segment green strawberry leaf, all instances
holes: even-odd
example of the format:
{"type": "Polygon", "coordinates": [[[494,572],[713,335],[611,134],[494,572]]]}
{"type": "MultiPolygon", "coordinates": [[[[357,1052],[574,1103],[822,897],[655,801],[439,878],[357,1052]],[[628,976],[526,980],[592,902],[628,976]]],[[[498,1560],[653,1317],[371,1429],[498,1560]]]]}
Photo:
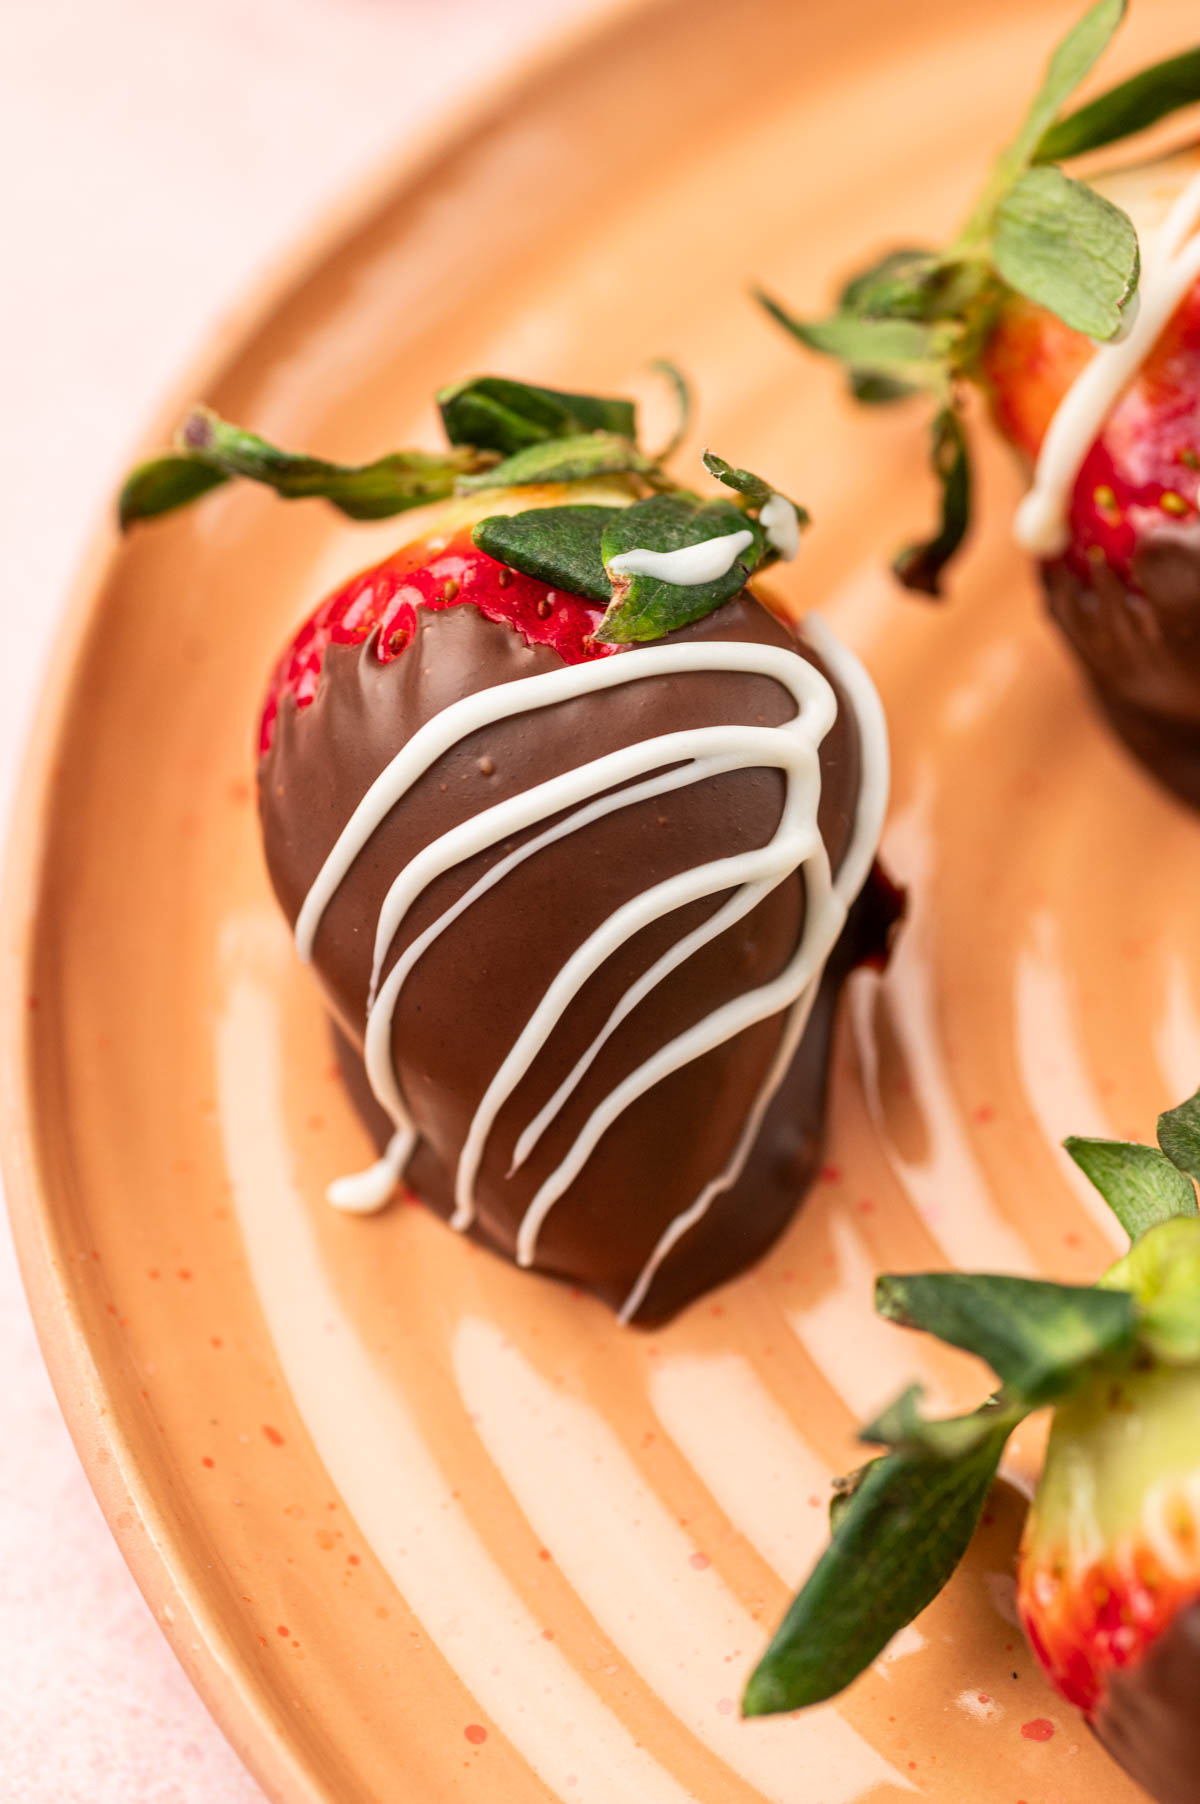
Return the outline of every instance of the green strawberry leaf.
{"type": "MultiPolygon", "coordinates": [[[[451,494],[581,482],[604,476],[625,476],[628,508],[571,504],[485,518],[474,529],[474,542],[489,556],[556,586],[606,605],[597,636],[616,644],[657,639],[710,613],[742,589],[755,568],[791,551],[782,536],[792,527],[783,505],[793,509],[797,525],[808,516],[756,475],[709,455],[708,467],[740,500],[705,501],[678,486],[633,441],[634,415],[631,403],[562,393],[486,376],[444,391],[439,398],[451,439],[470,433],[476,443],[458,443],[439,456],[401,450],[364,465],[340,465],[284,450],[200,407],[186,420],[176,453],[144,464],[131,473],[121,496],[122,525],[180,508],[236,475],[261,482],[285,498],[320,496],[354,519],[379,519],[451,494]],[[721,548],[702,582],[683,581],[676,565],[650,574],[622,568],[622,556],[637,550],[659,555],[739,534],[723,571],[721,548]],[[756,516],[769,504],[779,508],[765,527],[756,516]]],[[[671,364],[660,365],[674,386],[679,404],[678,436],[687,426],[690,399],[685,379],[671,364]]]]}
{"type": "Polygon", "coordinates": [[[596,432],[531,444],[480,474],[460,476],[456,486],[459,493],[544,484],[583,481],[608,475],[655,473],[656,465],[627,438],[606,432],[596,432]]]}
{"type": "Polygon", "coordinates": [[[657,495],[621,510],[605,528],[601,547],[612,587],[612,600],[596,636],[611,643],[654,640],[705,616],[739,593],[767,551],[766,537],[759,526],[731,501],[704,502],[695,496],[657,495]],[[684,584],[648,575],[616,573],[612,568],[614,560],[635,550],[667,553],[719,537],[748,532],[751,542],[737,555],[726,573],[706,583],[684,584]]]}
{"type": "Polygon", "coordinates": [[[601,553],[603,531],[624,509],[585,504],[528,510],[519,514],[490,516],[472,528],[473,543],[487,555],[545,583],[606,605],[611,601],[612,588],[601,553]]]}
{"type": "Polygon", "coordinates": [[[1157,1137],[1160,1148],[1177,1168],[1193,1179],[1200,1180],[1200,1090],[1176,1107],[1160,1114],[1157,1125],[1157,1137]]]}
{"type": "Polygon", "coordinates": [[[746,1687],[741,1706],[747,1717],[789,1711],[824,1701],[839,1692],[876,1659],[896,1633],[924,1609],[944,1587],[961,1560],[975,1530],[1010,1431],[1007,1421],[1001,1423],[960,1459],[939,1459],[899,1451],[865,1466],[838,1507],[831,1542],[792,1605],[746,1687]]]}
{"type": "Polygon", "coordinates": [[[1127,1255],[1106,1273],[1099,1283],[1106,1289],[1127,1291],[1136,1299],[1139,1321],[1138,1343],[1163,1362],[1176,1365],[1200,1362],[1200,1221],[1191,1217],[1170,1219],[1151,1228],[1139,1238],[1127,1255]]]}
{"type": "Polygon", "coordinates": [[[850,278],[839,293],[839,313],[866,319],[906,319],[928,321],[942,316],[942,304],[948,272],[941,256],[926,249],[900,248],[890,252],[850,278]]]}
{"type": "MultiPolygon", "coordinates": [[[[1001,1381],[1001,1389],[973,1413],[936,1421],[923,1416],[921,1387],[911,1385],[860,1432],[863,1439],[889,1448],[888,1453],[837,1483],[831,1510],[831,1540],[749,1681],[742,1707],[749,1716],[821,1703],[850,1683],[945,1585],[968,1546],[1009,1434],[1030,1411],[1151,1359],[1176,1364],[1200,1364],[1200,1227],[1191,1180],[1158,1149],[1107,1141],[1073,1140],[1066,1145],[1138,1237],[1130,1252],[1092,1288],[1081,1288],[1010,1276],[949,1273],[890,1275],[877,1280],[876,1308],[886,1319],[926,1331],[987,1361],[1001,1381]]],[[[1161,1117],[1160,1132],[1185,1160],[1195,1160],[1200,1106],[1199,1095],[1161,1117]]]]}
{"type": "Polygon", "coordinates": [[[1050,167],[1040,167],[1023,174],[1001,199],[996,212],[992,253],[996,269],[1010,287],[1058,316],[1071,328],[1099,340],[1110,340],[1121,330],[1125,310],[1137,289],[1140,265],[1137,236],[1127,215],[1093,190],[1050,167]]]}
{"type": "MultiPolygon", "coordinates": [[[[745,507],[757,513],[776,496],[790,505],[795,512],[798,529],[809,525],[811,517],[806,508],[784,496],[764,479],[747,470],[733,466],[716,454],[706,450],[702,454],[702,461],[707,471],[719,481],[739,494],[745,507]]],[[[769,545],[764,555],[764,561],[768,561],[778,554],[769,545]]]]}
{"type": "Polygon", "coordinates": [[[808,348],[846,365],[853,374],[902,383],[906,389],[929,389],[939,393],[945,386],[945,363],[957,331],[908,318],[862,317],[857,312],[840,313],[823,320],[809,321],[789,313],[779,301],[760,290],[755,296],[771,317],[808,348]]]}
{"type": "Polygon", "coordinates": [[[259,436],[227,422],[207,408],[195,408],[179,433],[179,454],[135,471],[121,496],[121,520],[125,526],[151,512],[160,514],[189,502],[227,478],[236,476],[259,482],[286,499],[323,498],[351,519],[368,520],[387,517],[449,496],[460,473],[479,464],[474,451],[454,450],[434,455],[412,451],[394,452],[365,465],[341,465],[280,449],[259,436]],[[193,465],[197,474],[186,479],[180,465],[193,465]]]}
{"type": "Polygon", "coordinates": [[[211,467],[189,455],[179,454],[151,459],[135,467],[126,478],[118,498],[118,519],[123,531],[137,521],[151,519],[186,505],[230,479],[224,471],[211,467]]]}
{"type": "Polygon", "coordinates": [[[1027,112],[1021,128],[1003,160],[1017,170],[1027,167],[1033,161],[1044,138],[1066,102],[1084,80],[1108,46],[1123,20],[1126,10],[1126,0],[1097,0],[1061,41],[1052,54],[1042,81],[1027,112]]]}
{"type": "Polygon", "coordinates": [[[665,359],[655,359],[650,366],[655,372],[663,376],[672,388],[676,406],[676,423],[666,443],[657,455],[657,462],[664,463],[679,449],[690,427],[693,410],[693,398],[690,385],[685,375],[675,364],[665,359]]]}
{"type": "Polygon", "coordinates": [[[436,397],[449,444],[491,451],[507,457],[530,445],[602,430],[630,441],[636,438],[636,411],[631,401],[551,390],[502,377],[480,376],[442,389],[436,397]]]}
{"type": "Polygon", "coordinates": [[[767,503],[775,492],[771,485],[761,478],[746,470],[734,467],[716,454],[706,450],[702,454],[702,461],[707,471],[718,480],[741,495],[747,508],[758,509],[767,503]]]}
{"type": "Polygon", "coordinates": [[[1192,1182],[1161,1150],[1136,1143],[1071,1136],[1063,1143],[1066,1151],[1108,1203],[1133,1242],[1159,1223],[1181,1216],[1197,1215],[1196,1193],[1192,1182]]]}
{"type": "Polygon", "coordinates": [[[876,1282],[876,1309],[886,1320],[925,1331],[986,1361],[1004,1385],[1006,1397],[1034,1408],[1062,1395],[1076,1384],[1085,1369],[1100,1360],[1127,1356],[1134,1344],[1137,1316],[1131,1299],[1122,1293],[1003,1275],[935,1273],[883,1276],[876,1282]]]}
{"type": "Polygon", "coordinates": [[[888,405],[922,392],[918,386],[894,376],[877,375],[852,368],[847,371],[847,386],[852,398],[858,403],[869,406],[888,405]]]}
{"type": "Polygon", "coordinates": [[[1124,81],[1071,114],[1049,126],[1038,143],[1032,160],[1037,163],[1055,163],[1098,149],[1141,132],[1176,111],[1200,101],[1200,49],[1193,49],[1165,60],[1124,81]]]}
{"type": "Polygon", "coordinates": [[[930,444],[931,464],[940,487],[941,502],[939,524],[935,533],[928,539],[903,548],[893,559],[892,569],[906,589],[934,596],[940,595],[942,573],[962,543],[969,526],[972,489],[971,465],[961,418],[952,403],[940,410],[933,421],[930,444]]]}
{"type": "Polygon", "coordinates": [[[905,586],[936,595],[944,568],[963,541],[969,522],[971,477],[955,403],[959,382],[979,379],[980,359],[1008,291],[1017,291],[1052,311],[1074,329],[1105,341],[1119,334],[1138,284],[1139,258],[1134,228],[1121,211],[1046,163],[1049,156],[1121,136],[1191,98],[1200,75],[1189,57],[1174,59],[1113,91],[1101,116],[1085,108],[1059,132],[1058,114],[1108,45],[1125,14],[1125,0],[1097,0],[1056,47],[1017,135],[997,160],[966,221],[944,252],[907,248],[891,251],[845,285],[833,317],[805,321],[765,293],[756,297],[777,323],[808,348],[844,364],[854,398],[877,406],[923,391],[935,396],[939,410],[933,433],[934,464],[942,491],[942,518],[936,535],[901,552],[893,566],[905,586]]]}
{"type": "Polygon", "coordinates": [[[1010,1433],[1036,1405],[1031,1401],[1016,1401],[1003,1392],[990,1398],[973,1412],[950,1418],[927,1418],[919,1407],[924,1393],[922,1385],[911,1385],[858,1433],[863,1442],[884,1446],[894,1451],[952,1461],[971,1455],[1005,1423],[1010,1433]]]}

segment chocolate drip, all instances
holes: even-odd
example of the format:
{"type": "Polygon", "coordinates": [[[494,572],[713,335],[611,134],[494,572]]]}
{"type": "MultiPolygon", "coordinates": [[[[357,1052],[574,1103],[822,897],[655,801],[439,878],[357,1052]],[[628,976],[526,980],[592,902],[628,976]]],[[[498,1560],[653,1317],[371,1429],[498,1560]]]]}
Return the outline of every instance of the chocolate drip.
{"type": "MultiPolygon", "coordinates": [[[[780,820],[785,782],[775,769],[736,770],[618,811],[544,849],[512,871],[431,944],[402,987],[392,1046],[401,1088],[421,1134],[406,1174],[416,1194],[448,1216],[455,1166],[478,1101],[552,978],[583,941],[622,904],[675,873],[767,843],[780,820]]],[[[778,683],[756,676],[696,672],[628,684],[499,722],[464,739],[427,771],[372,837],[331,902],[317,935],[313,957],[339,1028],[355,1049],[351,1090],[378,1142],[389,1128],[366,1088],[359,1061],[376,922],[390,882],[423,846],[481,809],[581,763],[651,737],[723,722],[780,725],[793,705],[778,683]]],[[[466,607],[418,615],[415,640],[397,660],[381,665],[372,645],[331,647],[316,700],[302,711],[286,699],[260,773],[260,807],[268,867],[279,899],[292,922],[334,842],[371,782],[424,723],[466,694],[559,667],[556,655],[466,607]]],[[[591,1042],[620,998],[657,958],[719,907],[729,892],[694,903],[641,930],[587,983],[498,1117],[476,1185],[478,1237],[510,1257],[527,1203],[603,1097],[653,1052],[729,999],[774,978],[790,960],[804,922],[803,881],[795,874],[668,978],[620,1026],[523,1168],[508,1175],[515,1140],[591,1042]]],[[[666,1227],[724,1166],[769,1066],[783,1022],[766,1020],[664,1080],[620,1116],[544,1224],[537,1267],[580,1283],[619,1306],[666,1227]]],[[[828,964],[810,1025],[740,1178],[665,1262],[637,1319],[653,1323],[758,1256],[789,1219],[819,1160],[829,1040],[837,991],[851,965],[878,950],[870,885],[828,964]]],[[[853,712],[844,699],[822,748],[821,831],[835,871],[849,844],[860,777],[860,746],[853,712]]],[[[743,595],[678,637],[789,646],[815,663],[817,658],[753,598],[743,595]]],[[[499,857],[525,834],[438,877],[413,906],[384,968],[499,857]]]]}

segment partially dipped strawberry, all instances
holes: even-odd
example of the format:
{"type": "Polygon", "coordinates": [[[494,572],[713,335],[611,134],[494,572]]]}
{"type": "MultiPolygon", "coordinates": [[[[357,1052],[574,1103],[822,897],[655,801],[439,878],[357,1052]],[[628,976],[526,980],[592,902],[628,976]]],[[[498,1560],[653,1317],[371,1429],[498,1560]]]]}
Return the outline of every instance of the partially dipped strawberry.
{"type": "Polygon", "coordinates": [[[1060,1694],[1083,1711],[1105,1745],[1161,1804],[1191,1804],[1200,1789],[1200,1722],[1193,1706],[1200,1689],[1200,1223],[1182,1217],[1149,1231],[1105,1282],[1128,1285],[1144,1300],[1150,1325],[1140,1356],[1127,1370],[1101,1376],[1059,1406],[1020,1552],[1018,1600],[1022,1622],[1038,1659],[1060,1694]]]}
{"type": "Polygon", "coordinates": [[[832,1543],[790,1611],[746,1691],[748,1713],[788,1709],[826,1699],[862,1671],[948,1581],[974,1531],[1010,1433],[1031,1410],[1049,1404],[1055,1412],[1046,1456],[1017,1562],[1019,1609],[1029,1641],[1052,1686],[1084,1715],[1116,1758],[1163,1804],[1194,1804],[1200,1793],[1200,1715],[1194,1706],[1200,1679],[1200,1221],[1193,1178],[1200,1172],[1200,1093],[1159,1119],[1159,1148],[1075,1139],[1067,1147],[1131,1232],[1132,1251],[1089,1290],[1015,1278],[944,1274],[881,1278],[876,1304],[889,1319],[925,1330],[988,1361],[1001,1386],[975,1413],[943,1422],[924,1418],[916,1389],[905,1392],[862,1436],[890,1450],[844,1484],[835,1509],[832,1543]]]}
{"type": "Polygon", "coordinates": [[[907,586],[933,594],[967,530],[971,503],[970,459],[962,419],[962,393],[971,383],[985,390],[995,422],[1022,458],[1032,487],[1017,519],[1017,539],[1039,562],[1050,609],[1084,664],[1099,699],[1126,740],[1174,789],[1200,804],[1200,277],[1200,156],[1195,149],[1084,183],[1067,177],[1059,163],[1120,140],[1200,96],[1200,51],[1172,57],[1064,118],[1061,109],[1121,21],[1123,4],[1100,0],[1057,48],[1019,135],[998,160],[991,180],[956,240],[943,251],[894,253],[849,285],[832,320],[802,322],[771,301],[771,311],[803,342],[849,364],[859,398],[877,403],[920,391],[937,401],[932,460],[944,495],[941,522],[932,538],[901,553],[894,567],[907,586]]]}
{"type": "MultiPolygon", "coordinates": [[[[1103,705],[1127,741],[1176,791],[1200,802],[1200,262],[1185,239],[1184,261],[1190,280],[1158,336],[1134,326],[1137,342],[1102,353],[1048,312],[1019,300],[1004,304],[982,352],[978,372],[998,424],[1022,457],[1034,487],[1018,519],[1018,536],[1038,555],[1049,609],[1082,660],[1103,705]],[[1128,377],[1091,436],[1110,390],[1078,429],[1074,456],[1056,482],[1050,432],[1103,370],[1105,355],[1128,365],[1128,377]]],[[[1158,258],[1154,248],[1174,207],[1194,196],[1200,226],[1200,150],[1192,149],[1113,177],[1098,186],[1127,209],[1145,248],[1144,307],[1154,307],[1154,290],[1180,258],[1158,258]]]]}
{"type": "Polygon", "coordinates": [[[1148,1363],[1097,1384],[1058,1408],[1043,1473],[1021,1549],[1019,1602],[1023,1625],[1048,1676],[1061,1695],[1091,1718],[1103,1708],[1113,1677],[1136,1669],[1185,1611],[1200,1607],[1200,1476],[1197,1443],[1200,1421],[1200,1368],[1148,1363]]]}
{"type": "MultiPolygon", "coordinates": [[[[756,1257],[789,1220],[818,1162],[830,1035],[838,990],[853,965],[882,952],[895,905],[871,871],[887,784],[882,715],[864,673],[827,633],[815,649],[746,586],[754,570],[795,549],[801,513],[760,478],[706,454],[706,468],[736,500],[684,492],[637,445],[630,405],[482,379],[442,400],[457,466],[442,475],[458,492],[419,536],[321,602],[286,647],[271,678],[260,724],[259,800],[267,868],[300,950],[322,979],[351,1093],[377,1143],[378,1163],[332,1184],[330,1201],[358,1213],[381,1207],[401,1181],[452,1225],[517,1262],[588,1286],[631,1320],[655,1322],[756,1257]]],[[[199,481],[189,460],[218,457],[297,494],[301,470],[327,499],[362,510],[437,461],[406,452],[351,471],[278,453],[203,414],[175,460],[135,476],[132,496],[155,499],[199,481]]]]}

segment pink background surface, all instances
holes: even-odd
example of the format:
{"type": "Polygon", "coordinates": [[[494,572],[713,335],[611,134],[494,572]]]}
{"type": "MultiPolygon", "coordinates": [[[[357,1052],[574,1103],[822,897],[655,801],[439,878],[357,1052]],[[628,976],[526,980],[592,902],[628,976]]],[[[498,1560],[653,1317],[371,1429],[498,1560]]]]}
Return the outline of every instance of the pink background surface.
{"type": "MultiPolygon", "coordinates": [[[[158,0],[10,0],[0,11],[0,164],[5,170],[3,278],[0,282],[0,381],[5,423],[0,439],[0,604],[3,608],[5,695],[0,714],[0,808],[8,819],[24,741],[69,585],[145,420],[224,315],[337,195],[540,40],[603,8],[604,0],[158,0]]],[[[261,1797],[182,1676],[111,1541],[63,1426],[37,1347],[6,1231],[0,1226],[0,1796],[6,1804],[257,1804],[261,1797]]]]}

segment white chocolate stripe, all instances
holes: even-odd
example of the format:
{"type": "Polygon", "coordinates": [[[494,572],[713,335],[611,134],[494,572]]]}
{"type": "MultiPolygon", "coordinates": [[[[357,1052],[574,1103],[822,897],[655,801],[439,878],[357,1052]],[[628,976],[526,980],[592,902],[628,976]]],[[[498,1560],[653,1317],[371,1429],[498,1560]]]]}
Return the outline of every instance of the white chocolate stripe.
{"type": "Polygon", "coordinates": [[[509,1175],[523,1165],[620,1023],[674,970],[687,961],[692,955],[747,915],[778,885],[775,881],[742,885],[732,898],[699,927],[680,940],[629,989],[610,1015],[608,1021],[547,1103],[517,1140],[509,1175]]]}
{"type": "MultiPolygon", "coordinates": [[[[700,779],[695,766],[702,763],[704,776],[738,768],[733,759],[693,760],[689,752],[687,763],[659,776],[620,789],[573,813],[513,851],[491,868],[407,948],[400,961],[407,971],[435,937],[521,863],[558,840],[623,807],[665,794],[700,779]]],[[[377,933],[374,969],[368,1007],[373,1006],[378,990],[378,978],[406,909],[395,910],[396,927],[385,944],[377,933]]],[[[389,898],[399,894],[400,878],[385,897],[384,909],[388,910],[389,898]]],[[[553,812],[552,808],[538,810],[541,815],[553,812]]]]}
{"type": "MultiPolygon", "coordinates": [[[[745,766],[745,733],[754,731],[772,751],[775,729],[723,727],[687,731],[662,736],[603,756],[486,808],[448,831],[417,854],[395,879],[383,901],[375,942],[372,994],[389,950],[413,902],[438,875],[547,818],[579,804],[584,796],[619,790],[602,813],[624,804],[628,796],[617,787],[647,772],[667,772],[667,767],[688,766],[681,774],[672,767],[666,789],[745,766]]],[[[586,807],[572,816],[570,826],[582,825],[586,807]]]]}
{"type": "MultiPolygon", "coordinates": [[[[623,905],[575,952],[552,982],[484,1096],[467,1138],[459,1168],[458,1207],[466,1208],[488,1133],[497,1115],[584,984],[623,943],[644,926],[700,897],[724,891],[741,883],[783,877],[803,864],[820,845],[813,804],[812,819],[796,824],[787,806],[779,831],[766,848],[710,863],[669,879],[623,905]]],[[[589,1151],[618,1114],[655,1082],[763,1017],[759,1001],[766,991],[754,991],[734,1000],[676,1039],[635,1072],[592,1113],[566,1162],[548,1179],[530,1205],[517,1240],[518,1263],[532,1263],[537,1233],[546,1210],[571,1180],[562,1177],[569,1163],[575,1176],[582,1167],[581,1146],[586,1143],[589,1151]]],[[[782,762],[778,754],[790,748],[776,745],[762,762],[782,762]]],[[[806,922],[805,947],[813,941],[806,922]]],[[[816,749],[810,754],[816,776],[816,749]]],[[[798,786],[789,783],[789,798],[798,786]]],[[[766,1012],[776,1012],[782,1001],[766,1012]]]]}
{"type": "MultiPolygon", "coordinates": [[[[692,755],[698,747],[713,748],[714,755],[695,759],[681,773],[667,772],[662,787],[679,787],[678,778],[692,782],[744,766],[746,735],[755,732],[764,748],[763,763],[780,762],[776,730],[722,727],[665,736],[612,754],[550,780],[476,815],[430,844],[401,873],[384,903],[397,932],[409,908],[433,879],[473,855],[577,801],[592,787],[605,791],[643,769],[660,770],[692,755]]],[[[739,882],[740,861],[731,858],[673,879],[649,893],[663,903],[635,920],[645,896],[619,909],[580,952],[592,947],[598,936],[611,935],[610,951],[639,927],[687,901],[739,882]],[[721,881],[709,881],[713,872],[720,872],[721,881]]],[[[410,950],[385,981],[369,1011],[366,1041],[366,1065],[372,1085],[383,1106],[395,1115],[404,1108],[391,1059],[391,1027],[400,988],[414,961],[410,950]]],[[[430,939],[448,923],[451,910],[430,931],[430,939]]],[[[626,798],[624,791],[609,799],[615,808],[626,798]]],[[[547,1019],[545,1001],[536,1019],[547,1019]]],[[[571,817],[572,826],[580,824],[580,812],[571,817]]],[[[554,1012],[554,1020],[563,1012],[564,1000],[554,1012]]]]}
{"type": "Polygon", "coordinates": [[[618,685],[697,670],[768,676],[790,691],[797,713],[780,727],[721,726],[667,735],[619,750],[492,806],[441,836],[399,873],[384,902],[377,927],[365,1054],[371,1087],[398,1129],[383,1159],[369,1171],[337,1183],[330,1198],[346,1209],[378,1206],[403,1168],[414,1138],[396,1076],[391,1047],[394,1012],[404,980],[433,940],[527,856],[619,807],[733,770],[776,767],[787,785],[782,816],[769,845],[678,874],[616,910],[569,959],[538,1004],[479,1105],[465,1142],[456,1179],[454,1226],[465,1229],[474,1218],[474,1182],[496,1117],[589,977],[640,928],[701,897],[734,890],[729,900],[641,977],[615,1009],[594,1043],[518,1142],[513,1168],[520,1166],[619,1022],[692,953],[723,931],[794,871],[803,868],[808,891],[802,942],[780,977],[714,1011],[627,1077],[591,1114],[569,1153],[530,1203],[518,1236],[518,1259],[531,1264],[541,1224],[620,1112],[666,1076],[759,1021],[789,1010],[775,1057],[728,1166],[666,1230],[622,1315],[634,1314],[663,1258],[721,1191],[735,1181],[802,1034],[821,971],[873,857],[887,784],[887,756],[881,709],[865,674],[818,622],[819,648],[843,668],[863,740],[863,777],[854,837],[835,887],[816,824],[820,793],[819,746],[836,716],[836,697],[823,675],[789,649],[751,644],[659,645],[480,691],[427,722],[372,784],[345,827],[305,901],[297,923],[297,945],[308,958],[325,908],[372,834],[423,773],[461,738],[508,717],[618,685]],[[409,945],[375,993],[390,948],[416,898],[444,871],[565,809],[572,813],[500,861],[409,945]]]}
{"type": "MultiPolygon", "coordinates": [[[[570,1186],[605,1133],[628,1107],[674,1072],[788,1006],[809,981],[814,967],[823,962],[845,916],[824,906],[824,895],[814,904],[812,875],[808,878],[808,908],[800,945],[783,973],[771,983],[737,997],[670,1042],[627,1077],[597,1107],[582,1128],[566,1158],[546,1180],[530,1202],[517,1238],[517,1260],[522,1266],[534,1263],[537,1237],[551,1207],[570,1186]]],[[[801,861],[808,872],[825,858],[815,833],[801,861]]]]}
{"type": "Polygon", "coordinates": [[[770,545],[784,560],[789,561],[795,558],[799,550],[800,530],[799,518],[795,505],[784,496],[774,492],[762,507],[759,514],[759,524],[766,533],[770,545]]]}
{"type": "Polygon", "coordinates": [[[674,586],[694,587],[713,582],[726,575],[739,555],[753,543],[753,532],[744,529],[665,552],[636,547],[609,560],[607,567],[609,575],[634,577],[639,575],[666,582],[674,586]]]}
{"type": "Polygon", "coordinates": [[[1194,235],[1200,225],[1200,179],[1198,175],[1185,188],[1158,234],[1142,280],[1135,322],[1125,339],[1100,346],[1061,401],[1042,442],[1032,486],[1018,508],[1015,523],[1016,542],[1033,555],[1044,558],[1058,556],[1069,543],[1068,515],[1072,491],[1089,451],[1114,405],[1147,359],[1180,304],[1200,276],[1200,237],[1194,235]]]}
{"type": "Polygon", "coordinates": [[[766,1078],[759,1091],[731,1157],[724,1169],[708,1183],[692,1204],[673,1219],[661,1236],[619,1312],[619,1321],[627,1325],[638,1313],[662,1264],[682,1238],[705,1216],[713,1201],[735,1184],[745,1164],[769,1107],[800,1043],[816,993],[817,985],[813,980],[792,1007],[766,1078]]]}
{"type": "MultiPolygon", "coordinates": [[[[879,696],[864,667],[817,614],[806,617],[806,636],[833,672],[857,717],[860,741],[860,787],[853,834],[832,887],[843,906],[842,919],[866,882],[881,834],[890,785],[890,758],[886,722],[879,696]]],[[[792,1008],[773,1061],[726,1169],[707,1185],[695,1202],[668,1225],[621,1309],[619,1319],[627,1324],[638,1312],[662,1263],[687,1232],[702,1219],[713,1201],[738,1180],[770,1105],[800,1044],[817,993],[825,958],[792,1008]]]]}

